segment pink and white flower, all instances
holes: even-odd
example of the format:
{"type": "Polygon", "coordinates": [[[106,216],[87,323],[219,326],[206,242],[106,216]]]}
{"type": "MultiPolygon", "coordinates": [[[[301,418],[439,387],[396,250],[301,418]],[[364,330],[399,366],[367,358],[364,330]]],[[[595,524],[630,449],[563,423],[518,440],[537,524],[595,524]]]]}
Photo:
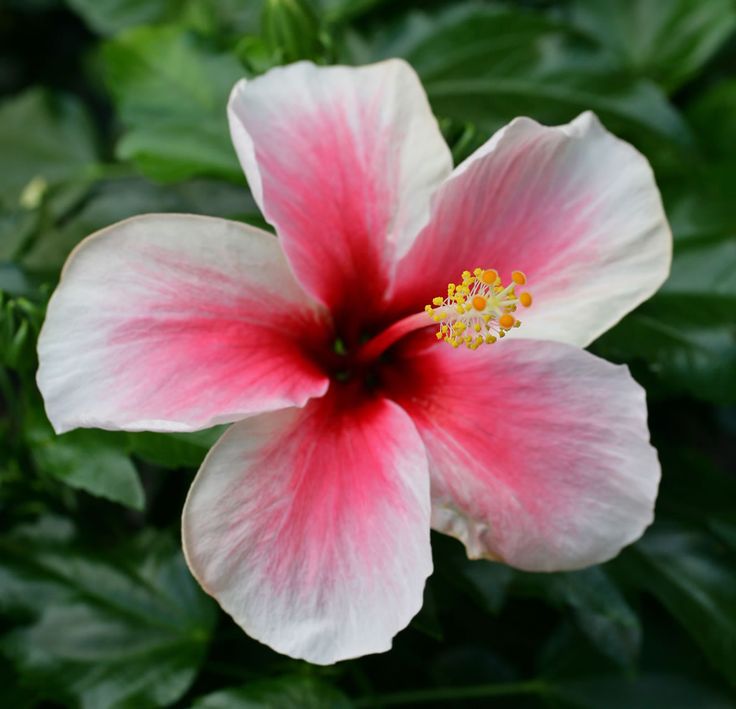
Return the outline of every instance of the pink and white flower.
{"type": "Polygon", "coordinates": [[[242,223],[188,215],[148,214],[113,225],[86,239],[70,257],[51,301],[39,345],[38,381],[50,419],[59,433],[79,426],[129,430],[190,431],[229,421],[234,423],[209,453],[190,491],[183,514],[183,545],[192,574],[248,634],[289,655],[322,664],[387,649],[421,606],[425,580],[431,572],[430,527],[461,539],[472,558],[491,558],[532,572],[573,569],[608,560],[650,524],[660,474],[656,453],[649,443],[644,393],[624,367],[609,364],[581,349],[655,291],[669,272],[671,237],[650,166],[635,149],[608,133],[590,112],[564,126],[546,127],[526,118],[515,119],[455,170],[418,78],[408,65],[395,59],[361,68],[290,65],[234,87],[228,107],[232,136],[252,192],[278,237],[242,223]],[[518,291],[527,278],[535,293],[532,299],[518,291]]]}

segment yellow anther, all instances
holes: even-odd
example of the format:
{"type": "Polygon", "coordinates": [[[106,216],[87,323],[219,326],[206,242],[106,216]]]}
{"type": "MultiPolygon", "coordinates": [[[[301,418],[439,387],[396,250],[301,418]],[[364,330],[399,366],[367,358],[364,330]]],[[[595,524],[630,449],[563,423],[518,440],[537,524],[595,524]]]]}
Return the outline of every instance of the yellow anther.
{"type": "Polygon", "coordinates": [[[484,271],[482,275],[481,279],[485,284],[490,285],[494,285],[498,277],[498,272],[494,269],[489,269],[484,271]]]}
{"type": "Polygon", "coordinates": [[[515,320],[514,316],[508,313],[504,313],[506,314],[501,315],[498,320],[499,324],[502,328],[509,329],[514,326],[515,320]]]}
{"type": "Polygon", "coordinates": [[[522,285],[526,284],[527,279],[524,273],[520,271],[512,271],[512,279],[517,285],[522,285]]]}
{"type": "Polygon", "coordinates": [[[433,298],[432,302],[435,306],[439,306],[443,304],[444,300],[444,299],[440,297],[436,297],[434,298],[433,298]]]}

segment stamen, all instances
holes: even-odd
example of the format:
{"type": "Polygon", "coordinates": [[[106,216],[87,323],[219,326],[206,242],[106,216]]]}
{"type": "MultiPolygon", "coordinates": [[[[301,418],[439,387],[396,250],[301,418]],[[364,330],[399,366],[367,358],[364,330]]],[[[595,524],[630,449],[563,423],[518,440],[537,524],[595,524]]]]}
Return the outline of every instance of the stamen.
{"type": "Polygon", "coordinates": [[[524,273],[520,271],[512,271],[512,279],[516,284],[521,285],[526,284],[526,277],[524,273]]]}
{"type": "Polygon", "coordinates": [[[508,313],[505,313],[499,317],[499,325],[505,329],[509,329],[514,326],[514,324],[516,321],[512,315],[508,313]]]}
{"type": "Polygon", "coordinates": [[[513,270],[510,283],[504,286],[496,270],[476,268],[472,273],[464,270],[460,284],[448,283],[447,298],[435,297],[425,308],[426,312],[439,326],[436,336],[438,340],[444,341],[457,348],[462,345],[474,350],[483,344],[493,344],[510,330],[522,324],[515,316],[517,306],[530,307],[532,303],[531,293],[527,292],[516,295],[514,287],[525,285],[527,280],[523,272],[513,270]]]}

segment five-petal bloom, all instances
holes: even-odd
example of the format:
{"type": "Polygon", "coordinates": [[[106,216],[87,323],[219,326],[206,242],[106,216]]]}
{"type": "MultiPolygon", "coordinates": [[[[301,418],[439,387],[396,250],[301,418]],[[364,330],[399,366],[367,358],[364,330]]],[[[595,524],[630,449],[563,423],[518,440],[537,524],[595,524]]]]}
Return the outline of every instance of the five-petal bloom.
{"type": "Polygon", "coordinates": [[[424,582],[432,570],[429,526],[461,539],[471,557],[493,558],[526,570],[573,569],[604,561],[639,536],[650,522],[660,473],[656,453],[649,444],[644,393],[624,367],[608,364],[581,349],[655,291],[668,273],[672,240],[649,164],[635,149],[606,132],[590,112],[562,127],[546,127],[526,118],[515,119],[455,170],[416,74],[400,60],[359,68],[290,65],[235,87],[228,106],[232,136],[254,197],[280,238],[241,223],[184,215],[146,215],[114,225],[89,238],[69,257],[39,341],[39,382],[50,419],[58,432],[81,426],[131,430],[188,431],[236,420],[207,456],[193,484],[183,514],[183,539],[188,565],[201,584],[250,635],[289,655],[323,664],[385,649],[421,606],[424,582]],[[534,288],[534,307],[523,310],[523,325],[491,347],[449,347],[423,308],[446,297],[448,282],[478,267],[494,274],[476,307],[493,300],[518,268],[534,288]]]}

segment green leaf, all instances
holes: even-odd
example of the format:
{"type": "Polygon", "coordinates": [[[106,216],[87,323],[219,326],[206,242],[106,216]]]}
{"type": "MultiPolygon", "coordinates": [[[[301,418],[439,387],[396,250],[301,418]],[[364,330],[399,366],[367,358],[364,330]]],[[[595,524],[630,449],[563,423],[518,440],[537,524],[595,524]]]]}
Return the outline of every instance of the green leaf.
{"type": "Polygon", "coordinates": [[[570,28],[539,13],[482,6],[475,3],[454,8],[436,16],[412,15],[397,32],[375,38],[367,55],[376,58],[403,56],[419,72],[436,113],[462,120],[471,120],[489,130],[494,130],[518,115],[528,115],[547,123],[565,122],[586,109],[595,110],[610,128],[618,132],[644,132],[663,140],[689,146],[691,138],[687,125],[657,86],[648,81],[631,79],[620,74],[593,45],[584,41],[570,28]]]}
{"type": "Polygon", "coordinates": [[[322,52],[322,43],[320,39],[320,28],[318,18],[308,0],[264,0],[261,24],[261,34],[272,55],[278,57],[282,63],[293,62],[304,59],[316,60],[322,52]]]}
{"type": "Polygon", "coordinates": [[[348,709],[352,705],[343,694],[336,689],[313,678],[294,676],[287,676],[278,678],[254,682],[241,687],[223,690],[198,698],[192,705],[192,709],[348,709]]]}
{"type": "Polygon", "coordinates": [[[713,452],[707,444],[698,449],[671,443],[661,448],[660,455],[663,468],[666,472],[661,483],[657,504],[658,511],[669,519],[675,519],[682,523],[711,531],[723,541],[736,547],[731,531],[736,529],[736,506],[732,503],[736,496],[736,478],[715,463],[713,452]]]}
{"type": "Polygon", "coordinates": [[[179,699],[192,682],[207,649],[215,618],[213,603],[199,590],[187,569],[178,547],[169,536],[150,531],[115,552],[108,551],[103,558],[84,551],[72,541],[70,527],[50,519],[38,527],[4,535],[0,542],[0,604],[32,613],[32,622],[5,635],[0,647],[37,691],[58,703],[60,697],[72,698],[84,709],[167,706],[179,699]]]}
{"type": "Polygon", "coordinates": [[[0,261],[8,261],[16,258],[31,238],[39,224],[39,211],[34,209],[30,210],[19,207],[14,209],[7,209],[0,206],[0,261]]]}
{"type": "Polygon", "coordinates": [[[717,83],[701,95],[697,99],[688,109],[688,118],[698,132],[698,137],[701,144],[709,154],[718,159],[727,157],[731,160],[729,173],[731,178],[736,170],[736,123],[733,118],[736,114],[736,77],[717,83]]]}
{"type": "Polygon", "coordinates": [[[327,23],[339,24],[354,20],[365,14],[372,12],[382,5],[389,5],[393,0],[317,0],[316,4],[319,6],[320,13],[324,18],[327,23]]]}
{"type": "Polygon", "coordinates": [[[613,53],[624,68],[633,74],[652,78],[671,92],[696,73],[732,34],[736,26],[736,8],[731,0],[666,0],[595,0],[576,0],[573,9],[573,21],[613,53]]]}
{"type": "Polygon", "coordinates": [[[460,578],[468,582],[471,590],[471,594],[485,610],[494,615],[499,613],[506,599],[509,587],[514,575],[514,570],[504,564],[483,560],[472,560],[465,558],[458,561],[459,566],[458,570],[460,578]]]}
{"type": "MultiPolygon", "coordinates": [[[[214,116],[204,118],[200,125],[191,125],[187,118],[172,117],[147,127],[143,121],[121,139],[117,147],[117,157],[122,160],[129,160],[135,163],[140,171],[149,178],[162,182],[173,182],[199,175],[213,175],[242,182],[242,174],[237,172],[231,145],[223,140],[224,128],[221,120],[214,116]]],[[[226,106],[226,99],[223,95],[221,107],[226,106]]]]}
{"type": "Polygon", "coordinates": [[[730,709],[733,705],[732,700],[722,692],[696,680],[676,674],[664,674],[649,672],[634,678],[627,678],[616,675],[599,675],[549,682],[548,694],[561,702],[564,707],[583,709],[651,709],[658,707],[666,707],[671,709],[730,709]]]}
{"type": "Polygon", "coordinates": [[[736,401],[736,324],[733,315],[736,310],[736,240],[693,243],[679,249],[669,279],[655,297],[624,320],[595,343],[595,351],[611,359],[627,361],[644,359],[652,371],[675,391],[689,393],[697,398],[724,403],[736,401]]]}
{"type": "Polygon", "coordinates": [[[572,610],[577,626],[601,653],[608,656],[622,666],[633,666],[639,653],[642,632],[639,619],[605,571],[598,566],[579,571],[553,574],[543,579],[549,594],[555,599],[572,610]]]}
{"type": "Polygon", "coordinates": [[[3,701],[5,705],[14,709],[33,709],[40,706],[40,699],[32,687],[22,685],[23,678],[19,677],[12,664],[0,656],[0,684],[3,688],[3,701]]]}
{"type": "Polygon", "coordinates": [[[437,603],[433,592],[431,586],[426,586],[424,590],[424,598],[421,608],[411,621],[410,627],[420,632],[437,641],[442,641],[444,637],[443,629],[439,617],[437,603]]]}
{"type": "Polygon", "coordinates": [[[170,0],[65,0],[71,9],[80,15],[92,30],[103,35],[113,35],[136,25],[150,24],[163,19],[166,15],[167,9],[171,4],[170,0]]]}
{"type": "Polygon", "coordinates": [[[245,187],[208,179],[199,179],[172,185],[158,185],[141,178],[128,177],[100,181],[89,191],[83,204],[69,217],[56,227],[43,232],[23,259],[23,265],[32,270],[46,273],[58,271],[71,251],[82,239],[98,230],[129,217],[150,212],[181,212],[238,219],[252,216],[258,211],[245,187]]]}
{"type": "Polygon", "coordinates": [[[198,467],[202,462],[206,454],[225,430],[226,426],[218,426],[207,430],[191,433],[158,433],[144,432],[128,434],[130,452],[149,462],[162,467],[172,469],[183,467],[198,467]]]}
{"type": "MultiPolygon", "coordinates": [[[[605,568],[598,566],[577,571],[540,574],[516,572],[511,590],[518,595],[538,598],[559,609],[568,611],[575,626],[601,654],[613,660],[621,667],[630,668],[635,666],[640,650],[643,630],[639,619],[605,568]]],[[[561,653],[557,643],[564,643],[569,635],[578,638],[574,643],[576,650],[580,648],[579,633],[573,633],[571,624],[560,625],[558,636],[550,640],[552,649],[550,657],[557,661],[561,653]]],[[[590,656],[589,650],[584,651],[590,656]]]]}
{"type": "Polygon", "coordinates": [[[167,0],[66,0],[67,4],[78,14],[93,31],[105,36],[114,36],[125,30],[141,25],[164,23],[174,23],[220,39],[237,38],[248,32],[258,32],[262,0],[167,0]]]}
{"type": "MultiPolygon", "coordinates": [[[[35,345],[44,315],[44,308],[28,300],[22,296],[14,297],[0,293],[0,363],[19,372],[29,373],[36,369],[35,345]]],[[[2,278],[4,269],[0,269],[0,278],[2,278]]]]}
{"type": "Polygon", "coordinates": [[[0,290],[14,296],[27,296],[35,292],[35,290],[30,282],[26,273],[17,264],[0,262],[0,290]]]}
{"type": "Polygon", "coordinates": [[[5,101],[0,107],[0,153],[3,157],[3,168],[0,172],[0,201],[12,208],[19,206],[31,208],[37,205],[48,186],[64,181],[83,177],[93,172],[96,159],[93,128],[82,105],[71,96],[54,94],[38,89],[32,89],[5,101]]]}
{"type": "MultiPolygon", "coordinates": [[[[675,238],[679,242],[732,237],[736,230],[736,202],[733,198],[733,177],[736,172],[736,159],[732,162],[714,162],[693,164],[687,163],[685,173],[668,175],[660,181],[667,213],[675,238]]],[[[724,151],[730,143],[726,142],[723,147],[724,151]]]]}
{"type": "Polygon", "coordinates": [[[630,580],[644,591],[653,594],[689,633],[715,667],[732,683],[736,683],[733,669],[736,665],[736,556],[707,534],[686,528],[661,526],[654,528],[622,558],[629,573],[630,580]]]}
{"type": "MultiPolygon", "coordinates": [[[[697,244],[692,247],[679,249],[674,260],[671,275],[659,293],[668,297],[690,295],[712,297],[714,301],[725,300],[724,305],[730,306],[732,300],[736,299],[736,239],[697,244]]],[[[734,236],[736,236],[736,225],[734,225],[734,236]]]]}
{"type": "Polygon", "coordinates": [[[118,146],[118,156],[132,160],[143,173],[156,180],[175,181],[199,175],[222,177],[243,183],[243,176],[230,141],[226,118],[226,105],[230,90],[244,72],[234,55],[217,52],[193,35],[175,27],[138,27],[106,43],[102,55],[106,82],[116,104],[122,121],[128,129],[118,146]]]}
{"type": "Polygon", "coordinates": [[[231,46],[245,35],[259,33],[260,21],[264,0],[203,0],[187,0],[182,8],[179,1],[175,0],[175,6],[180,9],[180,21],[184,23],[201,33],[214,36],[222,45],[231,46]]]}
{"type": "Polygon", "coordinates": [[[48,426],[42,425],[26,426],[26,433],[34,462],[41,471],[73,487],[141,511],[145,504],[145,497],[136,469],[115,434],[81,429],[57,436],[48,426]]]}

